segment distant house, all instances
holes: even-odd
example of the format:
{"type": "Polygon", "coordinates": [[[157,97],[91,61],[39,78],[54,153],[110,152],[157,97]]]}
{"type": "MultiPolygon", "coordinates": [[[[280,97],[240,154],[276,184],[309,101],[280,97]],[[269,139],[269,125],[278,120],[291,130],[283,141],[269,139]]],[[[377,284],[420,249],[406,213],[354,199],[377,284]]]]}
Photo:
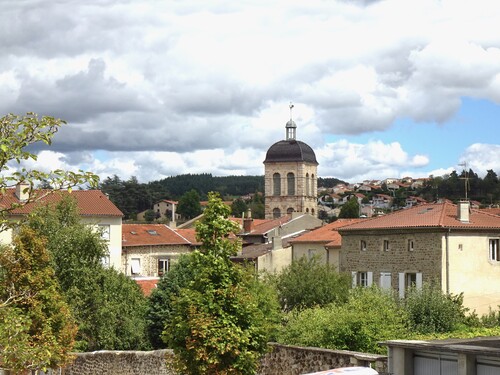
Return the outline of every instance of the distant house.
{"type": "Polygon", "coordinates": [[[297,260],[303,257],[310,259],[313,257],[318,257],[319,261],[326,264],[329,264],[339,270],[340,254],[342,239],[338,231],[339,228],[359,222],[365,219],[339,219],[331,223],[307,232],[289,241],[292,246],[292,259],[297,260]]]}
{"type": "Polygon", "coordinates": [[[322,225],[322,221],[316,217],[308,214],[304,214],[297,212],[295,212],[289,215],[286,215],[276,219],[254,219],[248,216],[243,219],[239,218],[233,218],[231,219],[241,224],[242,230],[238,235],[243,241],[244,245],[250,243],[256,244],[259,243],[271,243],[273,237],[279,237],[283,238],[303,232],[318,227],[322,225]]]}
{"type": "Polygon", "coordinates": [[[377,194],[372,197],[372,205],[376,208],[388,209],[392,206],[393,198],[390,196],[386,194],[377,194]]]}
{"type": "Polygon", "coordinates": [[[428,202],[424,199],[420,197],[414,196],[410,196],[406,198],[405,203],[407,208],[410,207],[417,206],[415,205],[424,204],[428,202]]]}
{"type": "Polygon", "coordinates": [[[177,261],[179,257],[183,254],[189,253],[199,245],[195,238],[195,233],[194,229],[174,229],[162,224],[123,224],[122,259],[121,258],[122,270],[126,275],[136,279],[147,278],[155,278],[157,279],[170,270],[171,265],[177,261]]]}
{"type": "Polygon", "coordinates": [[[488,214],[480,210],[471,210],[468,202],[460,202],[457,206],[446,200],[442,203],[421,205],[339,228],[342,239],[340,271],[352,273],[353,284],[366,286],[376,284],[383,288],[394,288],[403,298],[407,287],[414,285],[420,288],[423,282],[437,282],[443,291],[455,294],[464,293],[464,305],[479,314],[486,313],[490,307],[496,309],[500,299],[500,284],[493,280],[500,280],[500,217],[488,214]]]}
{"type": "MultiPolygon", "coordinates": [[[[167,220],[171,222],[175,222],[181,218],[181,215],[177,214],[177,208],[178,202],[170,200],[160,200],[153,205],[152,209],[155,213],[157,219],[163,220],[167,220]]],[[[145,220],[145,214],[147,210],[138,214],[137,217],[138,220],[145,220]]]]}
{"type": "MultiPolygon", "coordinates": [[[[100,230],[108,245],[109,254],[109,258],[104,260],[107,264],[121,271],[121,238],[122,212],[99,190],[73,190],[71,193],[66,190],[57,191],[43,190],[39,189],[32,193],[36,197],[34,201],[21,206],[10,212],[9,220],[19,220],[30,213],[38,206],[42,205],[57,204],[65,197],[69,196],[75,199],[79,214],[83,222],[100,230]]],[[[21,204],[27,201],[29,193],[24,190],[28,186],[20,183],[16,188],[6,189],[5,193],[0,195],[0,207],[5,208],[11,207],[14,204],[21,204]]],[[[10,244],[12,240],[12,231],[9,229],[0,232],[0,243],[10,244]]]]}

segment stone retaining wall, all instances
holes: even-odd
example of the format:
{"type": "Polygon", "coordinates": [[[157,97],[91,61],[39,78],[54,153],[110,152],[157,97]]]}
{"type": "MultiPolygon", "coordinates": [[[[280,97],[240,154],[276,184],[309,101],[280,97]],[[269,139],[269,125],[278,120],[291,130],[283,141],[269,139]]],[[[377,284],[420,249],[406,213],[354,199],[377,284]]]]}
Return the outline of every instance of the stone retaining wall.
{"type": "MultiPolygon", "coordinates": [[[[274,343],[270,343],[270,352],[266,354],[262,360],[258,375],[298,375],[340,367],[357,366],[370,366],[382,374],[387,373],[387,357],[379,355],[362,353],[357,352],[305,347],[287,346],[274,343]]],[[[177,375],[174,371],[167,367],[173,355],[172,350],[157,350],[148,352],[132,351],[102,351],[83,353],[77,353],[75,361],[64,369],[56,370],[47,374],[78,375],[177,375]]],[[[0,370],[0,374],[10,374],[6,371],[0,370]]]]}

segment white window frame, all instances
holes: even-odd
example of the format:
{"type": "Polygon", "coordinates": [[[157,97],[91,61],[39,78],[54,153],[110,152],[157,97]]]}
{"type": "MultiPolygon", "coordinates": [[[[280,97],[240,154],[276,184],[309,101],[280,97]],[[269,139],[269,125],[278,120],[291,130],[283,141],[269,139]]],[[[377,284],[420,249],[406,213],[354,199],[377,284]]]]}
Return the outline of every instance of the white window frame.
{"type": "Polygon", "coordinates": [[[380,288],[386,290],[390,290],[392,286],[392,274],[389,272],[382,272],[380,273],[379,286],[380,288]],[[384,280],[388,280],[388,283],[386,284],[383,283],[384,280]]]}
{"type": "Polygon", "coordinates": [[[169,258],[158,258],[157,267],[158,275],[160,276],[165,274],[169,272],[170,271],[171,263],[171,259],[169,258]],[[160,262],[163,262],[163,268],[160,268],[160,262]],[[166,263],[166,268],[165,266],[166,263]]]}
{"type": "Polygon", "coordinates": [[[130,269],[131,275],[140,275],[141,273],[141,259],[139,258],[131,258],[130,263],[130,269]]]}
{"type": "Polygon", "coordinates": [[[422,288],[423,281],[423,277],[421,272],[401,272],[403,273],[399,273],[399,296],[400,298],[404,298],[407,288],[411,286],[409,284],[408,286],[408,281],[411,277],[411,275],[415,275],[415,286],[418,290],[422,288]]]}
{"type": "Polygon", "coordinates": [[[354,271],[352,273],[352,284],[354,289],[357,286],[365,287],[369,287],[372,286],[373,282],[373,272],[366,271],[362,271],[358,272],[354,271]]]}

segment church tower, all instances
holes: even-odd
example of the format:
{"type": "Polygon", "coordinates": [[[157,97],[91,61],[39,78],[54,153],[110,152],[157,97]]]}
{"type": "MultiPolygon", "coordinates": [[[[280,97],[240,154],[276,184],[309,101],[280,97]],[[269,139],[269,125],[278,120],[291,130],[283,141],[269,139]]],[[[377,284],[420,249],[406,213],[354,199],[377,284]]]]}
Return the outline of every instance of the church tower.
{"type": "Polygon", "coordinates": [[[296,140],[296,133],[297,127],[292,118],[291,111],[294,105],[290,104],[290,119],[286,124],[286,139],[273,144],[267,151],[264,163],[265,167],[265,219],[277,218],[293,212],[307,213],[317,217],[317,168],[318,164],[314,151],[306,143],[296,140]]]}

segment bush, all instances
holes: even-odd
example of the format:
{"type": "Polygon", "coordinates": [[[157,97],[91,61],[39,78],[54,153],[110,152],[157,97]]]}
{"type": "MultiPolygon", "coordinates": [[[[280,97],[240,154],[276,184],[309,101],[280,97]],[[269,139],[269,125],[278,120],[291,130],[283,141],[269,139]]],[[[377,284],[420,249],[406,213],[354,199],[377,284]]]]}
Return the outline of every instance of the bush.
{"type": "Polygon", "coordinates": [[[283,344],[307,346],[377,353],[385,353],[386,349],[379,346],[377,342],[392,339],[400,339],[406,337],[406,314],[399,306],[393,295],[374,287],[371,288],[356,288],[351,291],[347,303],[338,305],[332,304],[325,307],[319,307],[292,312],[288,316],[288,322],[279,333],[278,341],[283,344]]]}
{"type": "Polygon", "coordinates": [[[431,333],[438,333],[451,332],[467,321],[467,309],[463,307],[463,295],[459,295],[445,294],[437,285],[429,284],[424,284],[421,289],[413,288],[409,289],[406,297],[403,301],[404,307],[408,314],[410,329],[418,333],[426,334],[431,333]]]}
{"type": "Polygon", "coordinates": [[[351,281],[349,276],[339,274],[332,266],[325,264],[320,264],[316,256],[309,260],[303,257],[285,268],[282,272],[276,275],[267,275],[268,282],[274,285],[278,293],[280,303],[283,311],[290,311],[294,309],[300,309],[309,308],[315,306],[324,306],[331,303],[342,303],[346,302],[348,297],[351,281]]]}

